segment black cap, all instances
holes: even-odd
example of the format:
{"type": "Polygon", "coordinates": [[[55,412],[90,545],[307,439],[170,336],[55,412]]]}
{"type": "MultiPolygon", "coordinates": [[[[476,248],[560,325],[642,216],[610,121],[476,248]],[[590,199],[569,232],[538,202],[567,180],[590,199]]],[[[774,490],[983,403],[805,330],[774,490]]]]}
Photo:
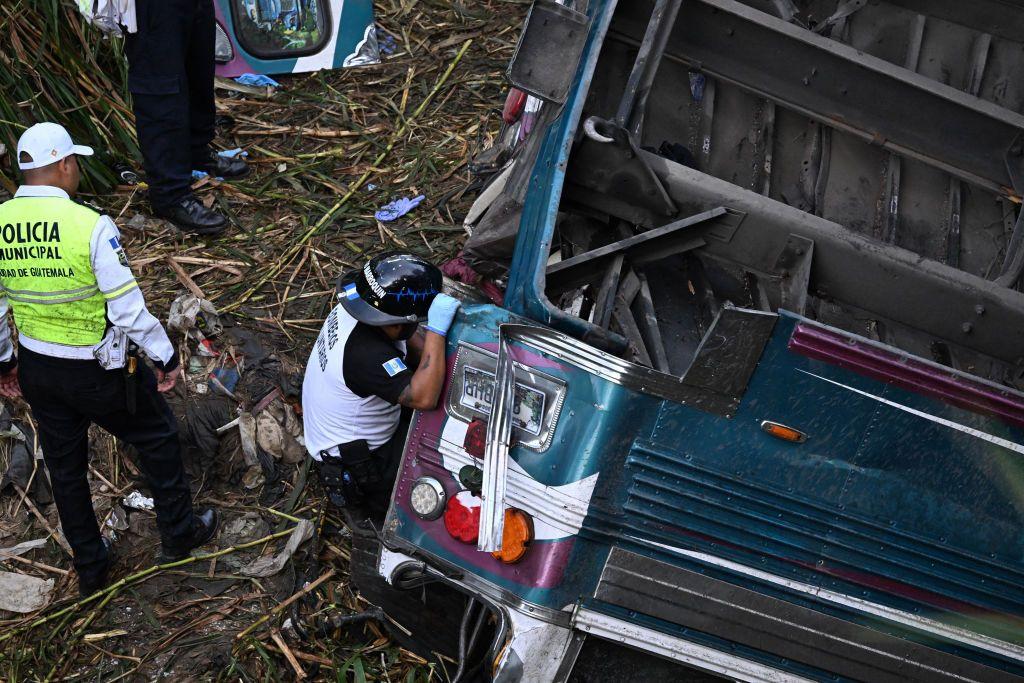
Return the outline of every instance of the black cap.
{"type": "Polygon", "coordinates": [[[350,271],[339,278],[337,286],[337,296],[344,309],[358,321],[374,326],[421,322],[426,319],[428,310],[435,296],[441,292],[443,278],[440,269],[419,257],[408,253],[390,252],[373,258],[360,269],[350,271]]]}

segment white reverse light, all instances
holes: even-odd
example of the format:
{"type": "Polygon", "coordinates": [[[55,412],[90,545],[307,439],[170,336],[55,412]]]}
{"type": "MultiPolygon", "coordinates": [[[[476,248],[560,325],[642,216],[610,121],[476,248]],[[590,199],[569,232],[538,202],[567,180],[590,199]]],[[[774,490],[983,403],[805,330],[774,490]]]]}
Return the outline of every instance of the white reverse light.
{"type": "Polygon", "coordinates": [[[441,516],[445,508],[446,495],[442,484],[435,478],[424,476],[414,482],[410,495],[410,505],[416,515],[427,520],[434,520],[441,516]]]}
{"type": "Polygon", "coordinates": [[[234,57],[234,51],[230,40],[224,28],[217,21],[216,26],[215,51],[215,61],[219,63],[229,63],[234,57]]]}

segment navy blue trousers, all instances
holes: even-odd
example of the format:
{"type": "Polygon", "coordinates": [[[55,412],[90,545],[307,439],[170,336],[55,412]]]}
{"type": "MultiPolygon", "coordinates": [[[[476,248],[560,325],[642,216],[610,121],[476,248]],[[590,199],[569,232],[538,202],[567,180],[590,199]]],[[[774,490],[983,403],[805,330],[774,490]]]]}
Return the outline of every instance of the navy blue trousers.
{"type": "Polygon", "coordinates": [[[136,0],[138,33],[126,35],[125,50],[129,64],[129,88],[132,94],[138,140],[144,159],[150,199],[155,209],[166,208],[188,195],[192,169],[204,167],[215,130],[214,74],[215,70],[215,15],[212,0],[136,0]]]}

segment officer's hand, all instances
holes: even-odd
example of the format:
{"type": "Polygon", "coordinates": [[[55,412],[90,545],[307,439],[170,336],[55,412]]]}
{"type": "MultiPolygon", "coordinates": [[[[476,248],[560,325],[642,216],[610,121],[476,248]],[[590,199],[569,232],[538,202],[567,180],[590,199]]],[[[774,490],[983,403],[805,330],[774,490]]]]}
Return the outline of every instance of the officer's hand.
{"type": "Polygon", "coordinates": [[[171,372],[166,373],[156,368],[157,390],[162,393],[169,392],[176,384],[181,372],[181,366],[179,365],[174,368],[171,372]]]}
{"type": "Polygon", "coordinates": [[[460,306],[460,302],[456,299],[448,295],[442,293],[436,295],[428,311],[428,317],[426,329],[445,337],[460,306]]]}
{"type": "Polygon", "coordinates": [[[18,398],[22,396],[18,375],[17,365],[8,372],[0,376],[0,395],[9,398],[18,398]]]}

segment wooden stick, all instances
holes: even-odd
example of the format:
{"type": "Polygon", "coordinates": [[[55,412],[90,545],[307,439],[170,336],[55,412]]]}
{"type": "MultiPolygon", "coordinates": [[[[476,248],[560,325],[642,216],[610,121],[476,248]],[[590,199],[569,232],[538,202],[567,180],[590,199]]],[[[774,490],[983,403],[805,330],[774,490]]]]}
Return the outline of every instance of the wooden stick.
{"type": "MultiPolygon", "coordinates": [[[[235,640],[240,640],[247,635],[282,611],[294,602],[315,589],[329,578],[334,575],[335,571],[332,567],[316,580],[297,592],[289,598],[275,606],[272,610],[235,636],[235,640]]],[[[290,529],[287,533],[291,533],[290,529]]]]}
{"type": "Polygon", "coordinates": [[[1,561],[6,561],[11,560],[32,566],[38,569],[67,576],[70,572],[67,570],[61,569],[39,562],[15,555],[14,555],[4,557],[1,561]]]}
{"type": "Polygon", "coordinates": [[[23,496],[25,504],[37,519],[41,522],[51,535],[66,552],[70,557],[74,557],[70,546],[65,538],[53,528],[31,500],[27,496],[27,492],[23,490],[17,483],[11,482],[17,491],[23,496]]]}
{"type": "Polygon", "coordinates": [[[286,659],[295,672],[297,680],[303,680],[307,676],[298,661],[281,636],[277,629],[273,629],[270,635],[273,640],[281,650],[286,659]]]}
{"type": "Polygon", "coordinates": [[[178,279],[192,294],[201,299],[206,299],[206,296],[196,283],[191,278],[173,256],[168,255],[164,258],[168,264],[175,273],[178,279]]]}

